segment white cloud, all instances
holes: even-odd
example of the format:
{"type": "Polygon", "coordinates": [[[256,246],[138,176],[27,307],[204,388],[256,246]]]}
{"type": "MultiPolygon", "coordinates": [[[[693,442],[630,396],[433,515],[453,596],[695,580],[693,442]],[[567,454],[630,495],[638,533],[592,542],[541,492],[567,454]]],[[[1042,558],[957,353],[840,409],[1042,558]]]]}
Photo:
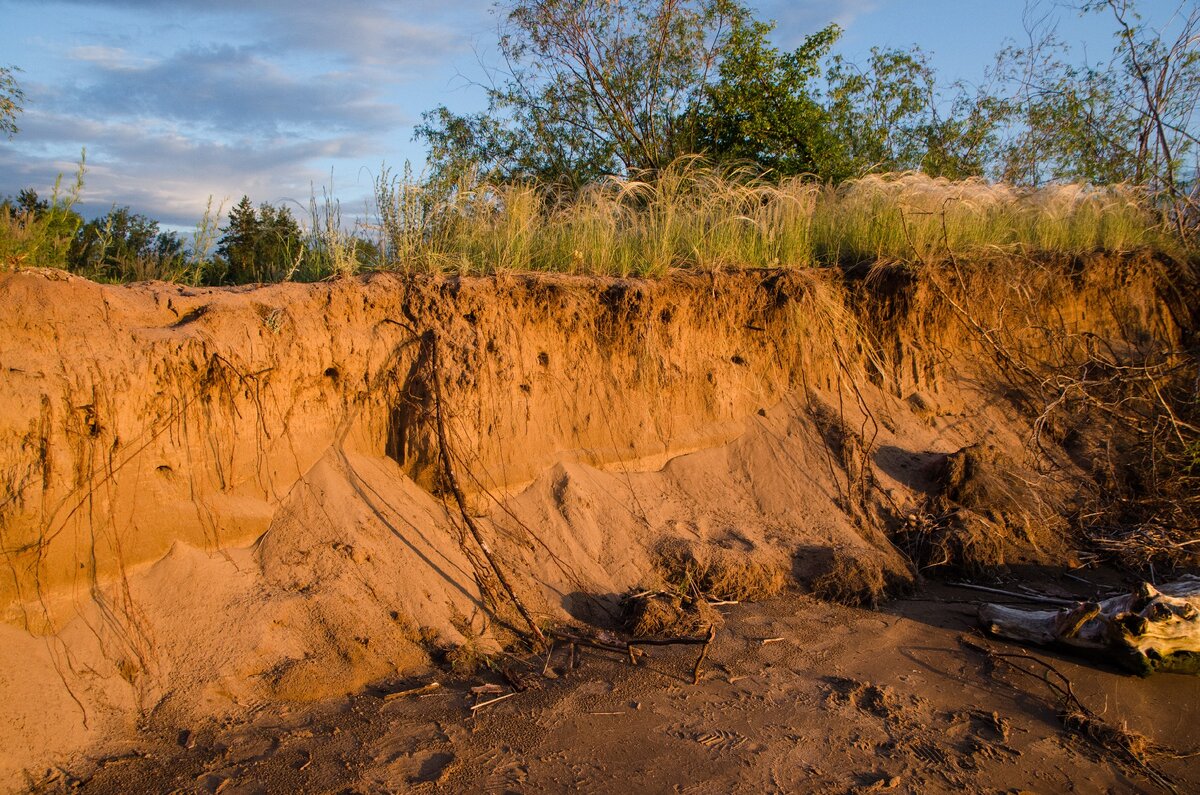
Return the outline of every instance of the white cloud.
{"type": "Polygon", "coordinates": [[[798,47],[805,37],[833,22],[844,28],[850,27],[860,17],[876,9],[880,4],[880,0],[832,0],[825,2],[818,0],[766,0],[755,5],[761,17],[774,20],[778,23],[774,38],[782,48],[798,47]]]}
{"type": "Polygon", "coordinates": [[[305,206],[313,183],[319,187],[330,175],[313,164],[334,159],[367,157],[378,148],[368,137],[351,134],[325,139],[243,137],[220,142],[189,134],[185,128],[164,125],[148,128],[140,121],[93,120],[38,112],[30,115],[25,132],[33,145],[21,144],[0,149],[0,193],[13,193],[21,187],[31,186],[47,194],[58,174],[70,175],[78,164],[63,152],[79,153],[76,147],[86,141],[88,154],[83,201],[87,215],[103,213],[113,204],[126,205],[168,224],[186,226],[197,222],[210,195],[218,202],[224,199],[235,200],[245,192],[257,201],[295,201],[305,206]]]}
{"type": "Polygon", "coordinates": [[[118,69],[134,67],[144,62],[145,59],[137,58],[125,48],[102,45],[84,45],[71,48],[66,55],[72,60],[93,64],[105,69],[118,69]]]}

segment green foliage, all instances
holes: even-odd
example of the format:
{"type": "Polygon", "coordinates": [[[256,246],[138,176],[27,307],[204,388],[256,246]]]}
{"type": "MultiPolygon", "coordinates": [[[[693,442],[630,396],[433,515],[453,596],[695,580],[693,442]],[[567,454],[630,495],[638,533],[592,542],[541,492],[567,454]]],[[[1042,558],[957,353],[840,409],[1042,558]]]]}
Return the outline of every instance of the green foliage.
{"type": "Polygon", "coordinates": [[[822,149],[828,147],[829,117],[819,103],[811,82],[821,73],[820,63],[841,34],[840,28],[832,24],[807,38],[794,52],[781,53],[767,43],[767,37],[775,25],[754,20],[736,20],[722,53],[715,83],[705,86],[697,115],[698,149],[717,161],[754,163],[760,170],[772,170],[782,175],[821,172],[822,149]]]}
{"type": "Polygon", "coordinates": [[[82,192],[86,161],[82,153],[80,163],[73,182],[65,190],[62,185],[62,174],[57,178],[50,199],[42,199],[32,189],[22,190],[16,199],[7,199],[0,203],[0,265],[7,267],[49,267],[68,268],[71,243],[84,222],[74,208],[82,192]]]}
{"type": "Polygon", "coordinates": [[[23,111],[24,93],[15,78],[15,73],[21,71],[16,67],[0,67],[0,132],[10,138],[20,130],[16,124],[16,117],[23,111]]]}
{"type": "Polygon", "coordinates": [[[220,280],[229,283],[273,282],[287,280],[293,277],[304,262],[305,255],[304,234],[288,208],[263,202],[256,209],[246,195],[230,211],[217,248],[217,257],[224,270],[220,280]]]}
{"type": "Polygon", "coordinates": [[[996,176],[1024,184],[1039,184],[1049,181],[1084,181],[1096,184],[1130,183],[1148,188],[1179,235],[1193,238],[1200,223],[1200,122],[1194,114],[1200,94],[1200,6],[1181,4],[1162,33],[1144,25],[1132,0],[1090,0],[1079,7],[1082,14],[1099,13],[1110,17],[1114,25],[1115,46],[1110,60],[1073,63],[1071,51],[1045,23],[1035,31],[1028,46],[1007,48],[998,55],[994,77],[1009,90],[1000,113],[1012,133],[1001,151],[996,176]]]}
{"type": "Polygon", "coordinates": [[[997,56],[997,77],[1015,90],[1002,109],[1015,131],[1003,147],[997,173],[1003,180],[1021,184],[1039,184],[1049,181],[1082,181],[1097,184],[1138,182],[1139,170],[1133,145],[1137,138],[1136,122],[1126,111],[1122,74],[1095,66],[1077,66],[1066,60],[1070,50],[1052,35],[1026,48],[1008,47],[997,56]]]}
{"type": "Polygon", "coordinates": [[[436,182],[449,186],[459,182],[469,164],[479,165],[483,177],[505,180],[528,178],[577,188],[608,175],[663,168],[682,154],[694,151],[695,115],[704,88],[734,29],[748,21],[749,11],[734,0],[518,0],[506,8],[505,25],[499,42],[507,77],[488,89],[489,110],[481,115],[459,116],[442,107],[425,114],[416,135],[430,145],[429,162],[436,182]]]}
{"type": "Polygon", "coordinates": [[[187,264],[183,242],[175,233],[161,233],[157,222],[141,214],[134,213],[127,207],[118,207],[104,216],[84,224],[73,239],[68,257],[70,270],[98,281],[129,281],[159,278],[179,281],[187,264]]]}

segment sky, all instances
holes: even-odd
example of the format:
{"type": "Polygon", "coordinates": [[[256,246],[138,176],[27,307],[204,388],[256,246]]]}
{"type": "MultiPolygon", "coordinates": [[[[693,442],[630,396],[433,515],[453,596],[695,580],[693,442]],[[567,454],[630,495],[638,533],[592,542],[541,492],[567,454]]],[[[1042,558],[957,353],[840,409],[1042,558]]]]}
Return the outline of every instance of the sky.
{"type": "MultiPolygon", "coordinates": [[[[372,182],[385,165],[397,172],[408,159],[419,173],[425,150],[412,136],[421,113],[442,104],[459,113],[483,110],[487,100],[478,85],[496,60],[497,19],[492,0],[342,0],[4,0],[0,0],[0,65],[20,67],[17,78],[26,96],[17,136],[0,140],[0,197],[30,186],[47,195],[57,174],[73,175],[83,148],[88,153],[82,211],[89,218],[124,204],[174,229],[196,225],[209,197],[227,209],[245,193],[255,202],[287,203],[303,218],[311,195],[330,191],[341,201],[343,216],[364,216],[372,182]]],[[[748,3],[764,18],[778,21],[774,44],[787,49],[833,20],[846,30],[835,52],[864,64],[872,46],[905,47],[916,44],[930,54],[940,80],[978,82],[1005,40],[1024,40],[1022,0],[762,0],[748,3]]],[[[1082,51],[1106,58],[1113,46],[1111,29],[1104,18],[1051,9],[1062,37],[1082,51]]],[[[1174,0],[1147,0],[1142,10],[1171,11],[1174,0]]]]}

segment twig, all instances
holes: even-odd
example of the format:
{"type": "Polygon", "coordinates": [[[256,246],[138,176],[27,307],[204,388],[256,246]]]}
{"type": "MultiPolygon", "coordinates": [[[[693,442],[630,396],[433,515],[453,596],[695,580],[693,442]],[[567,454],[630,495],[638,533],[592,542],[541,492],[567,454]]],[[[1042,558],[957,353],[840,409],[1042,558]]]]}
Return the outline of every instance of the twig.
{"type": "Polygon", "coordinates": [[[693,685],[698,684],[700,679],[701,667],[708,653],[711,644],[715,636],[716,630],[715,625],[710,623],[705,641],[695,665],[693,672],[693,685]]]}
{"type": "Polygon", "coordinates": [[[1051,664],[1026,652],[1002,652],[967,636],[959,636],[959,643],[983,654],[993,664],[1002,662],[1014,670],[1041,682],[1059,698],[1058,717],[1067,730],[1083,736],[1103,751],[1140,771],[1157,784],[1173,793],[1178,791],[1168,778],[1146,760],[1147,753],[1161,753],[1160,747],[1138,735],[1109,724],[1085,705],[1075,694],[1071,680],[1051,664]],[[1031,669],[1016,661],[1032,663],[1039,668],[1031,669]]]}
{"type": "Polygon", "coordinates": [[[435,681],[423,686],[388,694],[384,696],[384,701],[389,701],[410,696],[418,696],[432,693],[441,688],[441,684],[435,681]]]}
{"type": "Polygon", "coordinates": [[[491,705],[508,699],[518,695],[518,692],[513,692],[473,705],[470,709],[472,713],[478,710],[491,705]]]}
{"type": "MultiPolygon", "coordinates": [[[[550,633],[553,638],[570,644],[571,651],[569,655],[574,656],[573,648],[576,644],[625,655],[634,644],[630,643],[608,643],[579,636],[560,630],[551,630],[550,633]]],[[[639,657],[646,653],[640,649],[633,650],[639,657]]]]}
{"type": "Polygon", "coordinates": [[[1020,599],[1027,602],[1042,603],[1061,606],[1073,606],[1077,604],[1077,600],[1062,599],[1045,595],[1006,590],[968,583],[948,582],[950,586],[974,590],[1020,599]]]}

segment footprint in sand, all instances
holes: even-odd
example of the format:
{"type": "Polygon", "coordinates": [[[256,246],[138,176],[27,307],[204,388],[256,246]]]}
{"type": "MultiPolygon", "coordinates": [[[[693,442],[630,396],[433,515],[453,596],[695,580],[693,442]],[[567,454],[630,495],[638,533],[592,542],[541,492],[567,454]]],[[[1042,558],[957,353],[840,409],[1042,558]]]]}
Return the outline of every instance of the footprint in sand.
{"type": "Polygon", "coordinates": [[[483,760],[484,765],[491,768],[492,772],[487,778],[484,785],[485,791],[495,793],[520,792],[528,777],[528,767],[515,756],[508,752],[498,752],[493,754],[487,759],[483,760]]]}
{"type": "Polygon", "coordinates": [[[694,742],[717,753],[721,753],[736,750],[754,752],[762,751],[761,747],[750,743],[747,737],[737,732],[720,729],[699,730],[684,728],[668,731],[668,734],[679,739],[694,742]]]}

